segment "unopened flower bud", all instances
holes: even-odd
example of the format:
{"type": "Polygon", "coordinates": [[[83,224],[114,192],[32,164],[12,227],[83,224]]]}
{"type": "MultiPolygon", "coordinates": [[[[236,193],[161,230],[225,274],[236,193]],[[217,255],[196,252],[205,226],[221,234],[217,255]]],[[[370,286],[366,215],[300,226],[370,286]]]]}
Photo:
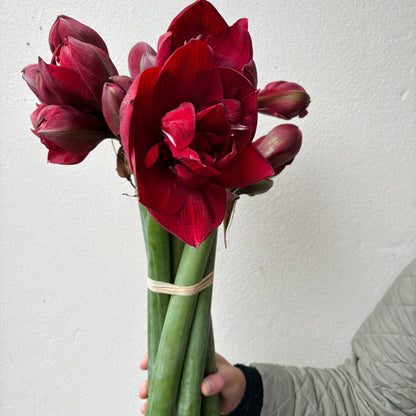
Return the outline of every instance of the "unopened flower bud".
{"type": "Polygon", "coordinates": [[[259,91],[257,99],[259,112],[285,119],[290,119],[297,116],[304,117],[307,113],[306,109],[310,102],[310,97],[302,87],[297,84],[283,81],[268,83],[265,88],[259,91]]]}
{"type": "Polygon", "coordinates": [[[286,165],[290,164],[300,149],[302,141],[302,133],[295,125],[286,124],[275,127],[267,135],[262,137],[253,143],[257,149],[269,162],[272,166],[276,175],[282,171],[286,165]]]}
{"type": "Polygon", "coordinates": [[[104,117],[111,131],[118,137],[120,136],[120,118],[119,114],[120,106],[132,81],[129,77],[121,76],[111,77],[111,83],[104,84],[102,96],[102,109],[104,117]]]}
{"type": "Polygon", "coordinates": [[[140,42],[135,45],[131,49],[128,57],[128,61],[129,71],[132,77],[135,78],[139,74],[146,69],[151,68],[155,66],[156,57],[156,53],[151,46],[144,42],[140,42]]]}

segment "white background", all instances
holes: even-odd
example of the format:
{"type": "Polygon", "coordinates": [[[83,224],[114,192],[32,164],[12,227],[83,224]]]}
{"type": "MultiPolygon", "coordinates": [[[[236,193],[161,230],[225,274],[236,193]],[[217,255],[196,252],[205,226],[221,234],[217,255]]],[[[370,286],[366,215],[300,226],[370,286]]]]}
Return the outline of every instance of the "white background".
{"type": "MultiPolygon", "coordinates": [[[[348,357],[350,338],[396,276],[416,254],[416,140],[415,31],[416,3],[412,0],[391,1],[277,0],[260,1],[218,0],[214,3],[230,25],[240,17],[248,17],[261,86],[276,80],[294,81],[304,86],[313,99],[307,118],[292,121],[304,132],[304,145],[295,162],[276,179],[274,188],[264,196],[240,199],[228,237],[228,250],[219,242],[213,309],[217,350],[234,362],[259,361],[298,365],[335,366],[348,357]]],[[[131,0],[120,2],[104,0],[2,1],[1,18],[1,246],[0,415],[5,416],[91,416],[138,415],[140,406],[138,387],[145,375],[139,371],[139,362],[146,348],[146,261],[136,201],[122,193],[132,193],[130,186],[116,175],[111,141],[104,142],[79,166],[60,166],[46,163],[46,150],[30,131],[29,114],[35,109],[36,99],[20,77],[20,70],[40,56],[49,61],[48,30],[58,13],[69,15],[95,28],[106,41],[112,58],[121,73],[127,75],[127,55],[134,42],[144,40],[156,47],[158,36],[165,32],[172,18],[189,3],[184,0],[131,0]]],[[[263,115],[259,121],[258,138],[281,121],[263,115]]]]}

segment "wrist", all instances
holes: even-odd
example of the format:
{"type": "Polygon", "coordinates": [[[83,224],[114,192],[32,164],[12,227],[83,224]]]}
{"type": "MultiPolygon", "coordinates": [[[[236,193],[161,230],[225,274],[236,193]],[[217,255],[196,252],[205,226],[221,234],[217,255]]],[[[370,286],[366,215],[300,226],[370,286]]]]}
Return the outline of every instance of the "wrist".
{"type": "Polygon", "coordinates": [[[244,381],[239,381],[239,394],[241,390],[242,394],[239,399],[234,410],[228,416],[259,416],[262,407],[263,397],[263,389],[261,377],[258,371],[253,367],[248,367],[244,365],[238,364],[234,366],[238,371],[238,377],[244,377],[244,381]],[[243,386],[244,390],[242,390],[243,386]]]}

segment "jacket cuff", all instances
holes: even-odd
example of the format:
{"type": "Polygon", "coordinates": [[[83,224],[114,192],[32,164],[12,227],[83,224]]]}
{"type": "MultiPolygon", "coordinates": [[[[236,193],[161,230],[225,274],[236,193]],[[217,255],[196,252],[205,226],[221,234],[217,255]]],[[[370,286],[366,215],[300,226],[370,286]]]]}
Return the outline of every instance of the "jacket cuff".
{"type": "Polygon", "coordinates": [[[233,412],[228,415],[230,416],[260,416],[263,400],[263,389],[262,380],[259,372],[253,367],[248,367],[241,364],[234,365],[241,370],[245,376],[246,380],[246,388],[242,400],[233,412]]]}

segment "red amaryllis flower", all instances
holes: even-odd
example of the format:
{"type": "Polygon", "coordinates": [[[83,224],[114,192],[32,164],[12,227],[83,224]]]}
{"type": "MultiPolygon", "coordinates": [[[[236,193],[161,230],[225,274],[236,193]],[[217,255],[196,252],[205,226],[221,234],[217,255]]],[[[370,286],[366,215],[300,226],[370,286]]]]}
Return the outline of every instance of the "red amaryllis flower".
{"type": "Polygon", "coordinates": [[[113,136],[104,119],[101,101],[103,87],[110,77],[117,75],[117,70],[106,52],[106,48],[97,33],[71,18],[58,18],[51,30],[50,35],[51,46],[56,44],[63,35],[75,32],[78,38],[66,37],[55,50],[50,64],[45,63],[40,57],[38,64],[29,65],[23,69],[23,77],[31,89],[40,100],[43,111],[37,109],[32,116],[32,121],[37,120],[40,113],[47,118],[48,125],[61,124],[62,119],[52,120],[58,114],[56,110],[44,110],[45,106],[60,106],[70,115],[64,129],[72,133],[62,135],[62,129],[59,130],[59,135],[50,135],[46,138],[39,132],[38,121],[34,125],[34,131],[49,150],[48,160],[53,163],[67,164],[78,163],[85,158],[89,151],[105,138],[113,136]],[[82,127],[79,131],[79,123],[82,112],[84,119],[89,119],[91,127],[87,135],[82,127]],[[83,42],[84,38],[99,45],[83,42]],[[75,137],[78,131],[80,136],[75,137]],[[95,146],[90,146],[93,141],[95,146]]]}
{"type": "Polygon", "coordinates": [[[144,71],[135,79],[122,104],[120,130],[123,147],[137,180],[139,200],[162,226],[189,244],[197,247],[223,220],[226,206],[226,189],[242,187],[273,175],[273,168],[251,143],[256,128],[257,118],[257,100],[255,87],[243,76],[233,69],[218,66],[217,58],[211,47],[199,40],[193,40],[175,51],[162,67],[151,68],[144,71]]]}
{"type": "Polygon", "coordinates": [[[164,64],[171,54],[178,48],[193,39],[198,39],[209,44],[212,48],[214,52],[219,66],[223,66],[231,68],[245,75],[252,83],[255,87],[257,84],[257,74],[255,65],[253,59],[252,42],[247,27],[247,19],[240,19],[235,24],[230,27],[212,4],[205,0],[198,0],[184,9],[179,15],[175,17],[170,25],[166,34],[162,35],[159,40],[156,61],[156,66],[160,66],[164,64]]]}

